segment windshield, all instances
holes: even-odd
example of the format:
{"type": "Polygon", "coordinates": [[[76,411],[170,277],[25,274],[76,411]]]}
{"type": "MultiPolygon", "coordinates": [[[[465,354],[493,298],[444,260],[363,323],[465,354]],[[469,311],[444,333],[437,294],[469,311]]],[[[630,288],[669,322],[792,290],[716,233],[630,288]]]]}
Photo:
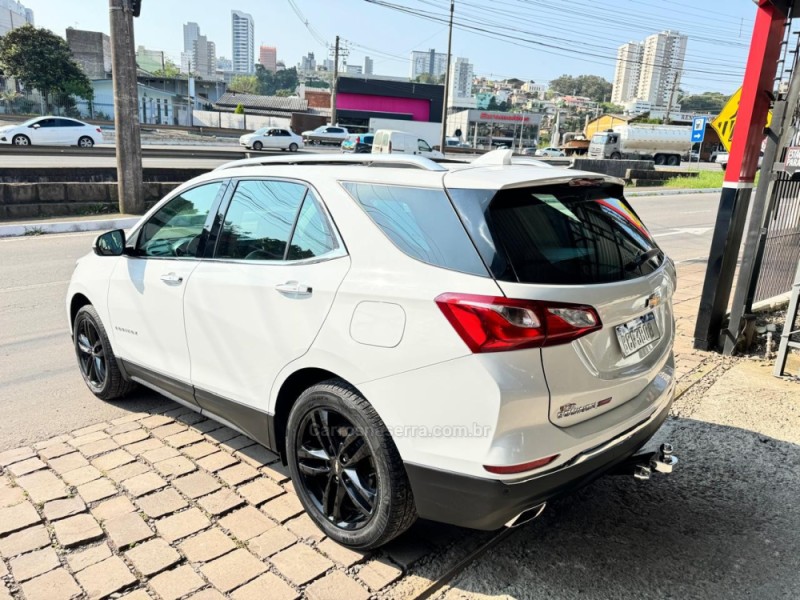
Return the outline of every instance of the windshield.
{"type": "Polygon", "coordinates": [[[260,128],[254,132],[254,134],[259,135],[263,135],[269,130],[266,128],[260,128]]]}
{"type": "Polygon", "coordinates": [[[498,280],[537,284],[583,285],[615,282],[641,277],[659,268],[663,260],[663,254],[633,210],[621,196],[621,188],[612,184],[571,185],[559,184],[503,190],[496,193],[479,190],[450,190],[455,205],[484,260],[498,280]]]}
{"type": "Polygon", "coordinates": [[[608,135],[606,134],[596,134],[591,138],[591,143],[596,144],[604,144],[606,143],[608,139],[608,135]]]}

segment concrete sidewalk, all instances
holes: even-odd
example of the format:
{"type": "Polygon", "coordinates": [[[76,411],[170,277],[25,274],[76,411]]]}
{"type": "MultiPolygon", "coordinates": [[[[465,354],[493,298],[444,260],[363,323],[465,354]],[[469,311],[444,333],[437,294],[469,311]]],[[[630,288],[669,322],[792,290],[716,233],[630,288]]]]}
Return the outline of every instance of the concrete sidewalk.
{"type": "Polygon", "coordinates": [[[122,214],[101,214],[97,215],[50,218],[18,220],[0,220],[0,238],[7,237],[19,237],[31,235],[58,234],[92,231],[106,231],[116,229],[128,229],[137,223],[142,216],[122,214]]]}

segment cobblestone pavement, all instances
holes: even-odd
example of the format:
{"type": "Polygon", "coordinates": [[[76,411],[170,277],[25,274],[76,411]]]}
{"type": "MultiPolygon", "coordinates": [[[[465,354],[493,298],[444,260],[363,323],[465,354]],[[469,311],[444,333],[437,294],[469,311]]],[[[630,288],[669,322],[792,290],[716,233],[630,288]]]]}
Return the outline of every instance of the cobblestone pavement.
{"type": "MultiPolygon", "coordinates": [[[[374,553],[353,552],[327,539],[304,512],[284,468],[275,454],[232,430],[183,407],[161,413],[138,412],[0,454],[0,580],[0,599],[59,600],[80,597],[93,598],[120,597],[130,600],[191,598],[195,600],[235,599],[351,599],[411,597],[488,534],[422,522],[392,544],[374,553]]],[[[676,350],[678,374],[687,382],[719,357],[691,349],[691,335],[705,264],[681,266],[675,307],[678,332],[676,350]]]]}

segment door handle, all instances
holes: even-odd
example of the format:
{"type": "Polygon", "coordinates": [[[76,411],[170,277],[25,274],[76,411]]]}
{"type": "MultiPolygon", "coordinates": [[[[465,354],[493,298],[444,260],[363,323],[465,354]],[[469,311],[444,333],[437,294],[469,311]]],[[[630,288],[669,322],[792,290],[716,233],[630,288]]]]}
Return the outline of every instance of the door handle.
{"type": "Polygon", "coordinates": [[[311,287],[296,281],[289,281],[284,283],[276,285],[275,289],[281,293],[294,296],[309,296],[313,293],[311,287]]]}
{"type": "Polygon", "coordinates": [[[183,282],[183,277],[178,275],[173,272],[169,272],[171,273],[164,274],[160,276],[161,281],[169,285],[179,285],[183,282]]]}

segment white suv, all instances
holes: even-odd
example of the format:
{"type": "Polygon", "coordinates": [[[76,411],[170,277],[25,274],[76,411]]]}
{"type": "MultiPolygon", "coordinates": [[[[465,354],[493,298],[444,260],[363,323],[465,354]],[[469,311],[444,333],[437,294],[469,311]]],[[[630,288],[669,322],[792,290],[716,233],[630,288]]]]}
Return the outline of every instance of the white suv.
{"type": "Polygon", "coordinates": [[[665,421],[674,394],[672,295],[676,285],[674,269],[624,198],[620,180],[577,171],[511,163],[511,151],[497,151],[468,164],[442,166],[422,157],[389,155],[289,156],[237,161],[183,184],[146,214],[127,236],[120,229],[98,236],[93,252],[79,260],[68,291],[66,307],[81,373],[92,392],[106,401],[124,396],[137,382],[223,422],[279,453],[289,466],[299,498],[318,526],[335,541],[357,548],[377,547],[404,531],[418,516],[477,529],[494,529],[538,513],[548,499],[571,490],[628,461],[665,421]]]}

